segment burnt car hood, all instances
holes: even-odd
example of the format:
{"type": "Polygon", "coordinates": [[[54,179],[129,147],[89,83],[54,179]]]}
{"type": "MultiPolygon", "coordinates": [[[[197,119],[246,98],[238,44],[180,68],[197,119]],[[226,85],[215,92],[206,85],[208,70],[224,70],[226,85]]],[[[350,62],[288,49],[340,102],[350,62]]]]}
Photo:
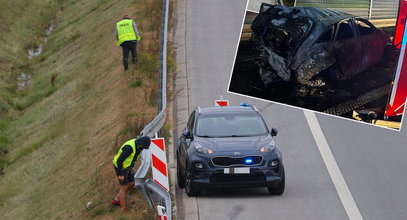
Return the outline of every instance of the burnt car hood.
{"type": "Polygon", "coordinates": [[[255,151],[268,144],[271,142],[274,142],[270,135],[265,135],[261,136],[241,137],[231,137],[211,138],[207,138],[197,137],[195,141],[202,145],[207,147],[217,152],[240,151],[255,151]]]}
{"type": "MultiPolygon", "coordinates": [[[[305,57],[309,56],[309,52],[318,36],[329,26],[341,20],[354,17],[353,15],[329,9],[305,7],[292,7],[268,5],[269,7],[255,18],[251,26],[252,32],[252,41],[256,55],[255,59],[258,66],[260,76],[265,86],[281,81],[289,81],[292,79],[301,82],[308,80],[320,72],[318,71],[312,71],[307,68],[302,72],[297,70],[302,65],[305,57]]],[[[328,62],[324,67],[331,65],[328,62]]],[[[263,3],[262,7],[267,4],[263,3]]]]}

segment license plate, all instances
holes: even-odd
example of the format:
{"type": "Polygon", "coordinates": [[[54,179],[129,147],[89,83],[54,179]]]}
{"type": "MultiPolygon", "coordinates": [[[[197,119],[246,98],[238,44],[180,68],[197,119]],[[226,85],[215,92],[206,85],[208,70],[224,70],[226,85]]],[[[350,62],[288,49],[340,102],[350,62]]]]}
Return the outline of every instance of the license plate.
{"type": "Polygon", "coordinates": [[[233,167],[229,168],[224,168],[224,174],[250,174],[250,168],[248,167],[233,167]]]}

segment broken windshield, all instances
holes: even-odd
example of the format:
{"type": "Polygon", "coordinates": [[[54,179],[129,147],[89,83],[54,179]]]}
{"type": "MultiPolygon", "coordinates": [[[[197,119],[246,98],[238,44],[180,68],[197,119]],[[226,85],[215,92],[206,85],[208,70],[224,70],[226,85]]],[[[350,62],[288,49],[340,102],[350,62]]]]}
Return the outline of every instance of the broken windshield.
{"type": "Polygon", "coordinates": [[[277,54],[286,58],[290,55],[303,40],[312,25],[312,20],[308,18],[304,10],[302,9],[276,6],[268,9],[256,18],[252,25],[252,29],[255,34],[263,39],[265,46],[270,48],[277,54]]]}

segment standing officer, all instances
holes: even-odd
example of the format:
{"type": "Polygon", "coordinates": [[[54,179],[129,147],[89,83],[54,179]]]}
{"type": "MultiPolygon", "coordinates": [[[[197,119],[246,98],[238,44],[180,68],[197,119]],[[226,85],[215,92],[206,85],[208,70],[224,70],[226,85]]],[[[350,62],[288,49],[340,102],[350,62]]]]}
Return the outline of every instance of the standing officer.
{"type": "Polygon", "coordinates": [[[123,59],[124,71],[128,70],[128,63],[129,51],[130,51],[132,55],[132,60],[134,64],[136,61],[137,53],[136,51],[137,43],[141,38],[138,31],[136,24],[128,15],[125,15],[121,21],[116,23],[116,29],[115,34],[117,41],[117,45],[122,47],[123,55],[123,59]]]}
{"type": "Polygon", "coordinates": [[[127,211],[128,209],[126,206],[126,194],[135,184],[134,174],[133,169],[134,163],[137,159],[143,149],[148,149],[150,145],[151,141],[148,136],[143,136],[137,139],[132,139],[127,141],[120,147],[119,151],[113,160],[114,168],[120,184],[120,190],[116,196],[112,201],[112,204],[116,205],[120,205],[122,211],[127,211]]]}

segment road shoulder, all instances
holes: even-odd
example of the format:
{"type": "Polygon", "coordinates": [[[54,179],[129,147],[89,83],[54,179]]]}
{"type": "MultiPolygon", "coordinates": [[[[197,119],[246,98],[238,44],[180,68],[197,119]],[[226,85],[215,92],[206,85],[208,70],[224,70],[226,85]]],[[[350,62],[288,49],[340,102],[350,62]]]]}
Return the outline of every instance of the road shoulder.
{"type": "MultiPolygon", "coordinates": [[[[176,156],[175,147],[178,138],[183,129],[186,125],[189,113],[188,96],[189,98],[188,89],[187,64],[186,49],[186,21],[187,0],[177,0],[176,5],[175,14],[176,20],[174,41],[176,48],[176,57],[177,71],[175,81],[173,84],[173,91],[177,94],[173,103],[173,137],[174,149],[170,155],[171,159],[175,161],[176,156]]],[[[186,196],[183,190],[177,187],[176,182],[176,168],[173,168],[174,178],[171,178],[171,184],[175,190],[175,198],[177,209],[177,219],[199,219],[198,215],[197,200],[196,198],[190,198],[186,196]]]]}

